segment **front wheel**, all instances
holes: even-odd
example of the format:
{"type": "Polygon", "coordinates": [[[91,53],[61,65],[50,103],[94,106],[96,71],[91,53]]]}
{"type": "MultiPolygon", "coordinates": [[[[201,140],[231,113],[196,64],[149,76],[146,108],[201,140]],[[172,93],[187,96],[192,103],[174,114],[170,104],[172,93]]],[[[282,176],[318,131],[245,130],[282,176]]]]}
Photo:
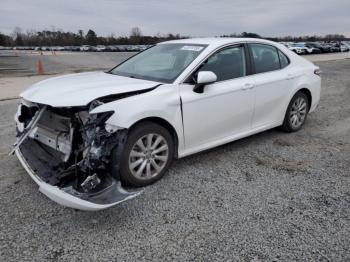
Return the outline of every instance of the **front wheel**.
{"type": "Polygon", "coordinates": [[[295,132],[301,129],[304,124],[306,120],[310,105],[308,104],[310,103],[308,97],[302,92],[297,92],[293,97],[290,102],[288,106],[283,124],[281,127],[284,131],[289,132],[295,132]]]}
{"type": "Polygon", "coordinates": [[[132,129],[128,135],[120,161],[120,167],[119,172],[121,180],[125,183],[132,186],[145,186],[153,183],[161,178],[169,167],[173,159],[174,153],[174,144],[173,139],[169,131],[162,126],[151,122],[145,122],[139,124],[132,129]]]}

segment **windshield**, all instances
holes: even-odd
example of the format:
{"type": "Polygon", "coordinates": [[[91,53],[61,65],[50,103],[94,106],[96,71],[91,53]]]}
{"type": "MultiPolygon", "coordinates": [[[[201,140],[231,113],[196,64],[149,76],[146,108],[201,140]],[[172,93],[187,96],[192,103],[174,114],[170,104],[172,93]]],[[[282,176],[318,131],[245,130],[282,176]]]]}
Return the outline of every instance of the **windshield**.
{"type": "Polygon", "coordinates": [[[172,83],[185,69],[204,49],[206,45],[184,44],[160,44],[146,50],[132,57],[123,63],[111,70],[110,73],[117,75],[141,79],[163,82],[168,83],[172,83]]]}

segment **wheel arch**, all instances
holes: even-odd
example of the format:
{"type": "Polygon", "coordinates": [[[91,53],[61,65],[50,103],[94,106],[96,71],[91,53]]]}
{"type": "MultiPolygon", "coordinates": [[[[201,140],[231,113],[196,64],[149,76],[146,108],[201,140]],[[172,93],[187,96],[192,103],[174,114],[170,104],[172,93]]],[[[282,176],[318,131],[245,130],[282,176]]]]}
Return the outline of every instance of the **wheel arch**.
{"type": "Polygon", "coordinates": [[[304,93],[307,97],[309,101],[308,100],[309,104],[309,109],[311,108],[312,102],[312,94],[310,90],[308,88],[304,87],[300,89],[296,92],[295,93],[293,96],[297,93],[300,92],[304,93]]]}
{"type": "Polygon", "coordinates": [[[168,121],[163,118],[159,117],[148,117],[141,119],[132,124],[129,128],[129,131],[136,127],[138,125],[145,122],[150,122],[161,125],[163,127],[169,131],[174,140],[174,157],[177,158],[179,158],[178,157],[179,137],[174,126],[169,123],[168,121]]]}
{"type": "Polygon", "coordinates": [[[309,111],[312,105],[312,94],[309,88],[308,88],[304,86],[297,89],[293,92],[292,92],[290,97],[289,98],[287,105],[284,111],[283,118],[283,122],[286,114],[288,109],[289,104],[295,95],[299,92],[301,92],[306,95],[309,101],[309,111]]]}

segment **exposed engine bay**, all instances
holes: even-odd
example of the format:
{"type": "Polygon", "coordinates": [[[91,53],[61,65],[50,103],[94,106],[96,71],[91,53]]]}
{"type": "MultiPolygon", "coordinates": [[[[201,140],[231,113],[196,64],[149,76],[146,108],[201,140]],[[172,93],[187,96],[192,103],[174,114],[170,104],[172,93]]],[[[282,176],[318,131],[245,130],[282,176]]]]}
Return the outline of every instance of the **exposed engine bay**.
{"type": "Polygon", "coordinates": [[[139,194],[139,192],[128,192],[121,187],[118,175],[118,159],[113,160],[112,151],[117,158],[121,151],[126,138],[127,130],[123,129],[118,130],[105,128],[105,122],[114,112],[107,112],[90,115],[89,111],[104,103],[95,99],[85,107],[71,107],[57,108],[30,102],[23,100],[19,106],[15,118],[17,126],[17,141],[12,152],[16,152],[22,163],[43,182],[59,189],[73,196],[94,204],[111,205],[131,198],[139,194]]]}

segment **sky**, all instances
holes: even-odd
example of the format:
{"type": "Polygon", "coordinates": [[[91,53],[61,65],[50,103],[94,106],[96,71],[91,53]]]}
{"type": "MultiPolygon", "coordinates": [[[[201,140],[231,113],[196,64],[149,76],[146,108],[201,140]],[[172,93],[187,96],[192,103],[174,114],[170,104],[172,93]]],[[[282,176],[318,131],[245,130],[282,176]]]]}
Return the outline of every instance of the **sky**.
{"type": "Polygon", "coordinates": [[[230,0],[82,0],[0,0],[0,32],[10,34],[16,27],[20,27],[22,31],[51,29],[76,32],[80,29],[84,30],[93,29],[98,35],[107,36],[113,33],[117,36],[129,35],[131,27],[139,27],[144,35],[166,34],[170,33],[196,37],[215,36],[226,34],[246,32],[253,32],[265,36],[274,36],[322,35],[332,33],[339,33],[350,37],[350,0],[230,0]]]}

